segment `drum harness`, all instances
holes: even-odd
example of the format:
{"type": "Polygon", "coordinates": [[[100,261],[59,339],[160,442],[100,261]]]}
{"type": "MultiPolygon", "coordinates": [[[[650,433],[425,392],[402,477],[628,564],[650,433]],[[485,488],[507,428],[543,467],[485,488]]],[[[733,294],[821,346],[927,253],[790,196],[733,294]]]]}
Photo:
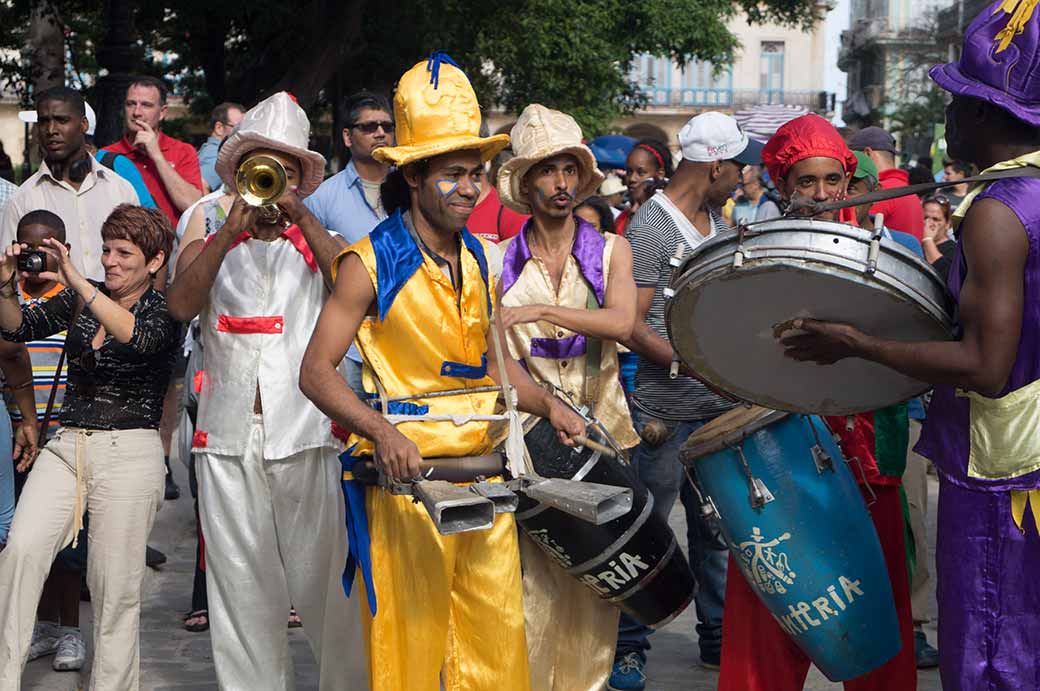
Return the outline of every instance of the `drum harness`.
{"type": "MultiPolygon", "coordinates": [[[[394,426],[407,422],[430,421],[449,421],[459,425],[474,421],[509,421],[509,431],[505,444],[506,463],[498,452],[483,456],[423,459],[417,478],[401,479],[388,477],[373,461],[358,463],[351,479],[382,487],[392,494],[411,496],[416,503],[423,503],[439,532],[444,535],[491,528],[495,514],[516,512],[519,493],[585,521],[599,525],[624,515],[632,508],[633,495],[632,489],[557,478],[544,478],[535,473],[524,439],[517,408],[516,390],[509,382],[497,325],[494,321],[490,329],[499,370],[500,385],[456,389],[389,397],[377,376],[372,372],[381,411],[385,419],[394,426]],[[390,403],[488,392],[499,391],[505,400],[505,414],[415,415],[389,413],[390,403]],[[511,478],[501,482],[490,482],[487,478],[502,475],[507,469],[511,478]],[[473,482],[468,487],[454,483],[473,482]]],[[[555,395],[595,427],[615,449],[582,436],[573,438],[577,444],[611,456],[618,456],[616,445],[599,422],[590,417],[587,409],[577,407],[569,395],[562,395],[558,388],[555,395]]]]}

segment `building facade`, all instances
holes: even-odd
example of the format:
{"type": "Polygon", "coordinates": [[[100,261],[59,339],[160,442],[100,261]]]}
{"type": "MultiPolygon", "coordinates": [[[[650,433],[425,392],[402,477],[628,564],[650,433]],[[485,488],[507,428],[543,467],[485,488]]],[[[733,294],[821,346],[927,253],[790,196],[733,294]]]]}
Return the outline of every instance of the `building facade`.
{"type": "Polygon", "coordinates": [[[850,4],[850,28],[842,34],[839,67],[848,74],[847,85],[848,91],[842,114],[845,123],[855,126],[879,125],[889,128],[892,124],[892,116],[901,105],[923,98],[932,85],[926,74],[930,66],[944,60],[947,53],[938,35],[939,12],[950,4],[950,0],[852,0],[850,4]]]}
{"type": "MultiPolygon", "coordinates": [[[[732,19],[727,28],[740,40],[734,62],[716,71],[711,63],[699,62],[680,64],[669,58],[642,54],[634,61],[631,77],[646,97],[647,105],[630,116],[618,119],[613,125],[628,136],[660,140],[677,150],[677,132],[696,113],[715,110],[732,114],[752,106],[767,104],[796,106],[830,116],[835,98],[824,89],[825,40],[824,17],[833,7],[829,0],[816,0],[820,18],[810,31],[776,25],[750,25],[743,16],[732,19]]],[[[491,130],[508,132],[516,117],[500,112],[490,114],[491,130]]]]}

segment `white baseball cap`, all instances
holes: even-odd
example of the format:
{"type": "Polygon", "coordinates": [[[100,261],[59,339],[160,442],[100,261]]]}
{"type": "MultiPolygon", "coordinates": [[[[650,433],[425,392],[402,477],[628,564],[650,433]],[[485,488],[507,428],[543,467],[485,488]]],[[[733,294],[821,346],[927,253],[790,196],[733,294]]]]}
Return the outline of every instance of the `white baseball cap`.
{"type": "MultiPolygon", "coordinates": [[[[93,136],[95,132],[97,120],[95,112],[88,102],[84,101],[85,113],[88,123],[87,135],[93,136]]],[[[38,119],[37,110],[27,110],[18,112],[18,117],[22,122],[30,124],[35,124],[38,119]]]]}
{"type": "Polygon", "coordinates": [[[678,139],[684,159],[694,162],[712,162],[720,160],[732,160],[745,165],[760,164],[762,144],[748,137],[734,118],[719,112],[710,111],[698,115],[690,119],[679,132],[678,139]]]}

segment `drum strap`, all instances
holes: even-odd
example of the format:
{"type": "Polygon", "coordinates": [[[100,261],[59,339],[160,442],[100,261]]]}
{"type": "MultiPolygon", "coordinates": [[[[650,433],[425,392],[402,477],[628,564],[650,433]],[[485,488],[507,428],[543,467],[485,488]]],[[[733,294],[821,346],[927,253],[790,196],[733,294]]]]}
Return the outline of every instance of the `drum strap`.
{"type": "MultiPolygon", "coordinates": [[[[1024,177],[1040,178],[1040,168],[1033,166],[1023,166],[998,171],[954,181],[947,181],[931,183],[923,183],[890,189],[880,190],[849,199],[820,203],[810,198],[799,197],[790,204],[785,215],[808,215],[813,216],[824,212],[879,202],[899,197],[914,195],[939,189],[967,183],[989,182],[1007,178],[1024,177]]],[[[748,228],[759,222],[745,224],[748,228]]]]}
{"type": "MultiPolygon", "coordinates": [[[[601,369],[602,345],[602,339],[586,336],[586,354],[584,392],[584,403],[589,409],[589,417],[594,416],[594,410],[598,399],[601,369]]],[[[589,287],[587,293],[587,300],[586,309],[595,310],[600,308],[593,290],[589,287]]]]}

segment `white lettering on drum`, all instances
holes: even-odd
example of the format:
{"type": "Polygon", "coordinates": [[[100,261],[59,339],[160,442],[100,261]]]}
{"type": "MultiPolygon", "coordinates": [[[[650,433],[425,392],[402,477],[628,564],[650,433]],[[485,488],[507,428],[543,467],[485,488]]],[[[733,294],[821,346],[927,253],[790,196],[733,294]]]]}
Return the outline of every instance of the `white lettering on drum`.
{"type": "Polygon", "coordinates": [[[560,544],[554,540],[547,529],[531,530],[527,532],[528,536],[533,540],[554,560],[563,568],[569,568],[573,565],[572,558],[560,544]]]}
{"type": "Polygon", "coordinates": [[[828,586],[825,593],[809,602],[801,601],[787,605],[787,614],[774,617],[783,630],[794,637],[821,625],[831,618],[838,618],[854,600],[863,597],[864,593],[860,586],[862,581],[839,576],[838,583],[844,596],[844,600],[835,585],[828,586]],[[812,616],[813,609],[819,618],[812,616]],[[835,603],[837,610],[831,606],[831,602],[835,603]]]}
{"type": "Polygon", "coordinates": [[[650,570],[650,566],[640,555],[623,552],[615,560],[611,560],[607,565],[607,569],[594,574],[586,574],[580,578],[583,582],[601,595],[610,595],[626,589],[633,581],[638,581],[644,573],[650,570]]]}

